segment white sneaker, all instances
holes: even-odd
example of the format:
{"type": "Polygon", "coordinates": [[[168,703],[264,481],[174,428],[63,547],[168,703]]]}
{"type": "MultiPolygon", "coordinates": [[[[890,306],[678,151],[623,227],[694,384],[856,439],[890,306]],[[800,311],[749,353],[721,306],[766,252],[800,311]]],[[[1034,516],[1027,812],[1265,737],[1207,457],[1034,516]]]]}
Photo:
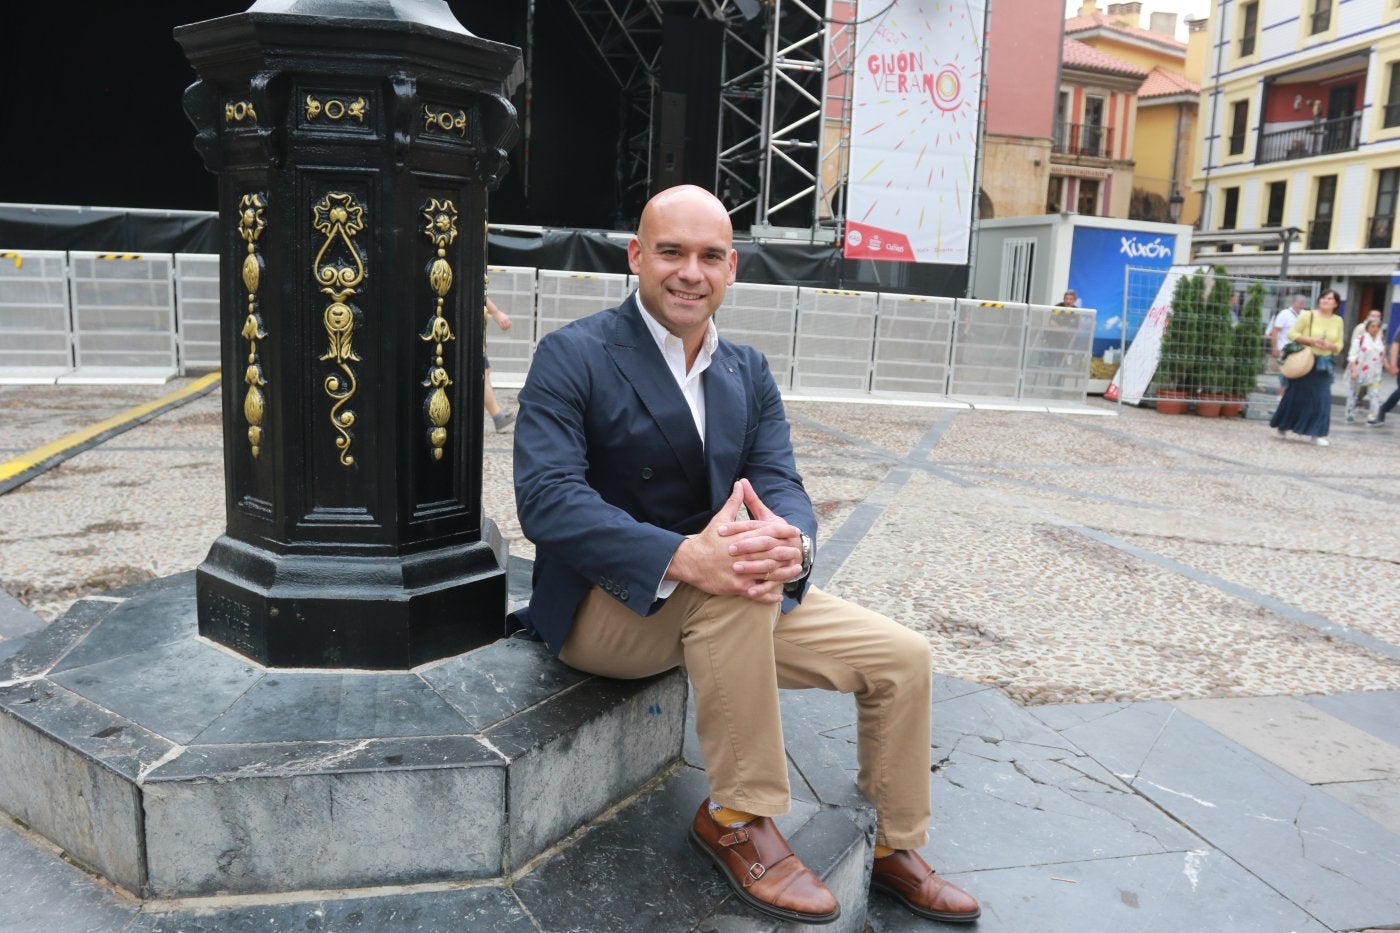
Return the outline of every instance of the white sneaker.
{"type": "Polygon", "coordinates": [[[1317,446],[1324,447],[1329,446],[1330,442],[1326,437],[1313,437],[1312,443],[1317,446]]]}

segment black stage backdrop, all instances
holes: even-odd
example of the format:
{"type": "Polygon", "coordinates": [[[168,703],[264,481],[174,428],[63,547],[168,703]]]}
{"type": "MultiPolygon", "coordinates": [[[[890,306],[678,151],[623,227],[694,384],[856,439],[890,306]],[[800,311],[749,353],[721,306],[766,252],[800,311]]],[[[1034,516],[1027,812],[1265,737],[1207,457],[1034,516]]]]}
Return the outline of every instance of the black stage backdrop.
{"type": "MultiPolygon", "coordinates": [[[[215,208],[215,183],[192,149],[193,130],[181,111],[181,92],[196,78],[171,34],[175,26],[245,11],[253,0],[149,0],[77,4],[14,1],[0,17],[0,201],[28,205],[89,205],[176,211],[207,211],[215,208]]],[[[621,95],[565,0],[536,0],[530,108],[531,134],[528,171],[522,144],[513,154],[511,171],[490,201],[492,222],[560,228],[538,237],[492,236],[490,262],[584,271],[626,271],[622,243],[586,229],[608,229],[618,212],[616,158],[621,95]]],[[[8,210],[0,214],[0,248],[214,252],[216,240],[199,217],[136,215],[119,210],[52,213],[8,210]]],[[[945,295],[965,294],[967,267],[844,261],[834,246],[739,243],[742,281],[945,295]]],[[[697,33],[662,72],[669,89],[686,95],[684,180],[701,180],[696,166],[714,161],[714,139],[699,131],[713,119],[710,102],[696,100],[696,87],[676,71],[681,59],[708,60],[716,37],[697,33]]],[[[448,0],[455,15],[474,35],[522,47],[526,45],[526,0],[448,0]]],[[[526,112],[525,84],[514,99],[523,120],[526,112]]]]}
{"type": "MultiPolygon", "coordinates": [[[[196,78],[171,33],[176,26],[245,11],[253,0],[148,0],[73,4],[13,1],[0,16],[0,199],[12,203],[113,206],[179,210],[213,210],[216,186],[192,148],[194,131],[181,110],[181,94],[196,78]]],[[[560,226],[607,226],[612,219],[618,93],[565,0],[536,0],[530,191],[526,196],[519,146],[506,180],[492,198],[492,219],[498,222],[560,226]]],[[[526,0],[455,0],[449,4],[460,22],[477,36],[524,47],[526,0]]],[[[525,88],[522,84],[514,102],[523,117],[525,88]]]]}

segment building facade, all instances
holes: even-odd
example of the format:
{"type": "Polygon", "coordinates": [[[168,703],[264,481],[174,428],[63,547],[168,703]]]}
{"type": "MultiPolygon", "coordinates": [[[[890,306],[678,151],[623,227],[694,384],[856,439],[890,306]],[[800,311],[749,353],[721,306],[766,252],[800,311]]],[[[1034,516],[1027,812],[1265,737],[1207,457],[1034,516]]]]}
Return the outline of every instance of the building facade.
{"type": "Polygon", "coordinates": [[[1050,174],[1045,211],[1128,218],[1133,185],[1133,149],[1137,107],[1137,90],[1148,74],[1141,67],[1067,36],[1063,41],[1060,84],[1056,102],[1050,174]]]}
{"type": "MultiPolygon", "coordinates": [[[[1390,0],[1217,0],[1210,16],[1210,45],[1201,99],[1203,133],[1197,144],[1193,185],[1204,198],[1202,232],[1214,233],[1261,228],[1297,228],[1286,267],[1289,277],[1308,279],[1341,292],[1349,323],[1370,308],[1386,309],[1390,277],[1400,259],[1400,243],[1394,232],[1400,177],[1400,4],[1390,0]]],[[[1219,254],[1200,253],[1196,258],[1219,262],[1235,273],[1276,276],[1283,270],[1278,241],[1258,243],[1245,236],[1239,244],[1225,244],[1219,254]]]]}
{"type": "MultiPolygon", "coordinates": [[[[1152,13],[1148,29],[1141,24],[1141,2],[1111,3],[1105,12],[1098,11],[1095,0],[1086,0],[1076,15],[1065,22],[1065,36],[1145,72],[1137,87],[1135,118],[1131,126],[1130,157],[1134,164],[1130,182],[1132,200],[1123,216],[1162,222],[1179,219],[1192,224],[1199,215],[1199,196],[1190,191],[1191,141],[1196,134],[1200,70],[1192,71],[1188,45],[1174,38],[1178,19],[1174,13],[1152,13]],[[1174,208],[1178,217],[1169,216],[1174,208]]],[[[1205,36],[1192,33],[1192,39],[1203,47],[1205,36]]],[[[1072,94],[1071,86],[1061,90],[1072,94]]]]}
{"type": "Polygon", "coordinates": [[[1053,126],[1059,67],[1056,51],[1060,48],[1062,0],[1019,0],[1016,4],[997,2],[991,4],[989,39],[986,60],[986,103],[980,207],[980,218],[1027,216],[1045,212],[1044,195],[1050,175],[1053,126]]]}

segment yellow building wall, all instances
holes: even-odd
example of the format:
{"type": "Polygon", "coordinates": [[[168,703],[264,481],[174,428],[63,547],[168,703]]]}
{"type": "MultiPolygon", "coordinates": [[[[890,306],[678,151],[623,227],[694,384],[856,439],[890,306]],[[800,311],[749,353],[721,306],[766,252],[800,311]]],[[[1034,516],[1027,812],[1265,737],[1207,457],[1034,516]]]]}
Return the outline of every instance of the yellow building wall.
{"type": "Polygon", "coordinates": [[[1180,222],[1190,224],[1199,216],[1201,197],[1198,192],[1190,190],[1192,145],[1196,129],[1196,104],[1179,105],[1175,104],[1144,105],[1139,100],[1136,129],[1134,185],[1165,198],[1170,196],[1174,150],[1179,180],[1178,190],[1184,198],[1180,222]],[[1178,109],[1182,111],[1178,128],[1178,109]]]}
{"type": "Polygon", "coordinates": [[[1070,38],[1077,38],[1085,44],[1135,65],[1147,72],[1159,66],[1181,73],[1185,72],[1185,53],[1172,53],[1166,50],[1156,51],[1138,45],[1118,41],[1107,36],[1083,37],[1071,34],[1070,38]]]}

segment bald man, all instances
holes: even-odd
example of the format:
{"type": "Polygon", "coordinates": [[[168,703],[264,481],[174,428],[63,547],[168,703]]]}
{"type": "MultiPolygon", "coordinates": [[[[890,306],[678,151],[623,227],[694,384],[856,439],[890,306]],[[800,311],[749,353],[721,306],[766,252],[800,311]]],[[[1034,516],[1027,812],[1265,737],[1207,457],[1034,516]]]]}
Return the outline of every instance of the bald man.
{"type": "Polygon", "coordinates": [[[856,695],[860,786],[880,818],[872,882],[924,918],[957,922],[977,919],[977,900],[936,875],[916,851],[926,844],[930,812],[931,659],[927,640],[887,618],[824,593],[808,583],[815,556],[816,517],[795,465],[782,401],[762,353],[720,338],[713,318],[738,270],[730,220],[722,203],[701,188],[683,186],[662,191],[647,204],[627,255],[639,289],[622,304],[571,324],[541,339],[519,402],[514,459],[517,508],[524,533],[536,546],[532,603],[519,619],[568,665],[600,676],[641,679],[683,664],[690,678],[710,794],[694,814],[689,837],[748,905],[767,915],[803,923],[831,923],[841,914],[836,898],[790,849],[771,819],[788,811],[790,803],[778,688],[824,688],[856,695]]]}

